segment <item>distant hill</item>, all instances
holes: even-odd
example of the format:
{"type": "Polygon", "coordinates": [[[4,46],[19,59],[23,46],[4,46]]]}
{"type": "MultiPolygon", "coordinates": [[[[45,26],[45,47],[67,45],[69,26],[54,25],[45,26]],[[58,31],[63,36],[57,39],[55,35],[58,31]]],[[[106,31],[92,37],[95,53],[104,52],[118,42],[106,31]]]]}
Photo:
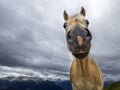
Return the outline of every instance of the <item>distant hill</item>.
{"type": "Polygon", "coordinates": [[[120,90],[120,81],[116,82],[115,82],[109,85],[105,88],[103,89],[106,90],[120,90]]]}
{"type": "Polygon", "coordinates": [[[14,77],[4,77],[6,78],[1,78],[0,81],[0,90],[71,90],[71,86],[70,81],[66,80],[64,81],[58,80],[52,81],[51,79],[49,80],[43,80],[39,78],[33,77],[16,77],[18,78],[14,77]]]}
{"type": "Polygon", "coordinates": [[[111,84],[112,83],[116,81],[110,80],[109,81],[105,81],[104,84],[104,88],[111,84]]]}
{"type": "MultiPolygon", "coordinates": [[[[54,80],[50,79],[46,80],[40,78],[32,77],[3,77],[5,78],[0,78],[0,90],[72,90],[71,84],[69,80],[54,80]]],[[[111,88],[115,87],[120,86],[120,82],[117,82],[117,86],[115,86],[114,85],[114,83],[110,85],[110,83],[114,82],[112,81],[107,81],[103,84],[105,85],[103,86],[107,88],[103,90],[120,90],[120,88],[116,89],[108,89],[107,85],[108,87],[108,84],[110,88],[111,88]]],[[[115,84],[116,85],[116,82],[115,84]]]]}

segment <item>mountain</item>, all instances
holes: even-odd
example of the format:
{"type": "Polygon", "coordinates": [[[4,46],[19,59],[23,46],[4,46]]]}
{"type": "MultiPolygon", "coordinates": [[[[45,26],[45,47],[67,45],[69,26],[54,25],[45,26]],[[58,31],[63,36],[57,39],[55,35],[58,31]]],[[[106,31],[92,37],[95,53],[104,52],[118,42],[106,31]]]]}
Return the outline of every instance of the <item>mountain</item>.
{"type": "Polygon", "coordinates": [[[4,77],[6,78],[1,78],[0,81],[0,90],[71,90],[71,86],[70,81],[66,80],[65,81],[57,80],[54,81],[50,80],[42,80],[41,78],[31,77],[4,77]]]}
{"type": "Polygon", "coordinates": [[[104,87],[106,87],[112,83],[116,81],[110,80],[109,81],[105,81],[104,83],[104,87]]]}
{"type": "MultiPolygon", "coordinates": [[[[71,84],[69,80],[57,80],[49,79],[47,80],[35,77],[3,77],[5,78],[0,78],[0,90],[72,90],[71,84]]],[[[104,87],[106,87],[104,90],[113,90],[111,89],[106,89],[108,88],[107,86],[113,82],[114,81],[107,81],[104,83],[104,87]]],[[[111,85],[110,87],[112,87],[111,85]]]]}

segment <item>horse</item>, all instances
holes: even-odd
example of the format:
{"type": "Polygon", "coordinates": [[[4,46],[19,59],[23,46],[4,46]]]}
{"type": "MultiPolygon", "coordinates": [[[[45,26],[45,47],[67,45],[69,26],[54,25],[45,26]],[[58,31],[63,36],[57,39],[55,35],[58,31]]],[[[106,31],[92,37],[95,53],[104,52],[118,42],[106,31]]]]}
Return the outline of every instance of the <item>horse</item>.
{"type": "Polygon", "coordinates": [[[84,8],[85,7],[81,7],[81,9],[79,13],[69,16],[65,9],[63,13],[64,22],[65,21],[63,26],[65,30],[66,34],[66,38],[68,50],[71,52],[74,57],[74,58],[71,65],[70,72],[70,79],[72,87],[73,90],[103,90],[103,84],[104,80],[103,79],[102,72],[97,64],[90,54],[89,52],[90,52],[91,45],[92,35],[89,29],[88,30],[89,21],[85,18],[86,16],[86,12],[84,8]]]}

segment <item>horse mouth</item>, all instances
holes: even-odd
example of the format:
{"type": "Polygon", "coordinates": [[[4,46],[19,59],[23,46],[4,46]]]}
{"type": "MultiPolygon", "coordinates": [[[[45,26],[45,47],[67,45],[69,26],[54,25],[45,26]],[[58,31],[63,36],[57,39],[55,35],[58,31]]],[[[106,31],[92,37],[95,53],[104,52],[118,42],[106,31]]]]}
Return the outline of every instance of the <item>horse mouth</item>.
{"type": "Polygon", "coordinates": [[[71,53],[78,54],[84,54],[90,51],[86,51],[78,50],[79,51],[75,51],[71,53]]]}

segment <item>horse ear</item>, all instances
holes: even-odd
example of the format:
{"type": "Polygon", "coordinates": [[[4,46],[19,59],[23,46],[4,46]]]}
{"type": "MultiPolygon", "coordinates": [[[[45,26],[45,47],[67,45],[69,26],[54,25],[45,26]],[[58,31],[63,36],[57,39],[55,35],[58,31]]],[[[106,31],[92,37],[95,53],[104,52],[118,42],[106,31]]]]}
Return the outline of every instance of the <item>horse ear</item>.
{"type": "Polygon", "coordinates": [[[68,16],[69,17],[65,9],[63,15],[65,21],[68,20],[68,16]]]}
{"type": "Polygon", "coordinates": [[[86,14],[85,9],[82,7],[81,8],[80,15],[83,15],[85,18],[86,14]]]}

